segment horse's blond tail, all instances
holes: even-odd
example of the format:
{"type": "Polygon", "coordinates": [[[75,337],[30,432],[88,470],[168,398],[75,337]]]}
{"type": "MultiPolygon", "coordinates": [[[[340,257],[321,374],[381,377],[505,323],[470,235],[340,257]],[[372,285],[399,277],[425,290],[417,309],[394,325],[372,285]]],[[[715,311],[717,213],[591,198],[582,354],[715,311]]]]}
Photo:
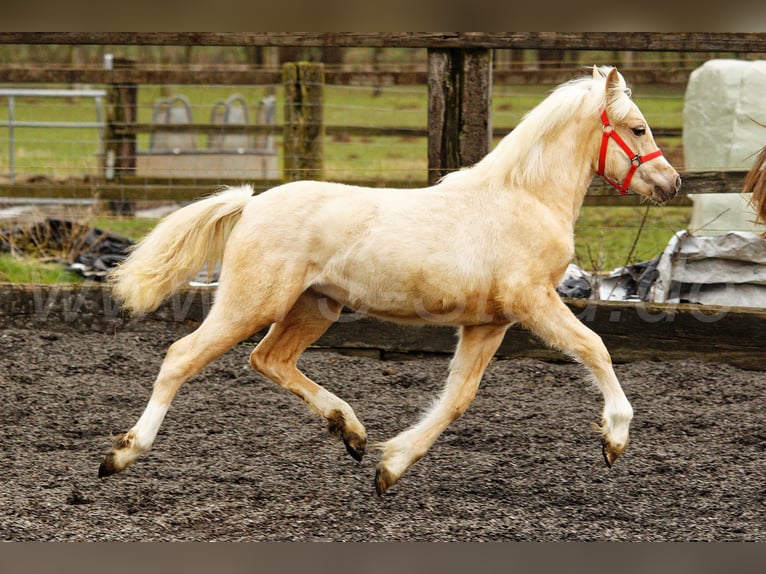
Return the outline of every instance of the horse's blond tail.
{"type": "Polygon", "coordinates": [[[752,193],[750,200],[751,205],[755,208],[757,220],[762,223],[766,223],[766,145],[761,150],[754,164],[746,176],[744,183],[743,190],[746,193],[752,193]]]}
{"type": "Polygon", "coordinates": [[[206,263],[211,270],[221,258],[229,232],[254,192],[250,186],[228,189],[175,211],[158,224],[135,248],[126,260],[111,273],[109,278],[115,296],[123,302],[123,306],[135,314],[146,313],[155,310],[164,299],[176,291],[195,276],[206,263]]]}

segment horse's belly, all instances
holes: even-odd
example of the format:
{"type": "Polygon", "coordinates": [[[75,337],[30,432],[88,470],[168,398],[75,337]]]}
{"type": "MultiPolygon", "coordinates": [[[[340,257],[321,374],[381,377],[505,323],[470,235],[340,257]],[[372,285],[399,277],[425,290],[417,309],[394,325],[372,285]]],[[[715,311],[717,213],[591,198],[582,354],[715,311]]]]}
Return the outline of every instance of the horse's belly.
{"type": "Polygon", "coordinates": [[[497,323],[507,322],[500,311],[500,306],[490,288],[460,287],[453,283],[439,286],[422,280],[420,284],[409,282],[371,281],[336,281],[313,284],[312,289],[360,313],[398,322],[423,324],[428,323],[455,325],[497,323]]]}

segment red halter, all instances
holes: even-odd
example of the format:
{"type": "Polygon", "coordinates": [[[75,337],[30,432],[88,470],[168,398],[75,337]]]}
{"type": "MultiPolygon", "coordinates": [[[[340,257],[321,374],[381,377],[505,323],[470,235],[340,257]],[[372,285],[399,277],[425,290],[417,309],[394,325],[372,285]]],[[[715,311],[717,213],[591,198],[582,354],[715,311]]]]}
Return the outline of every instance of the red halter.
{"type": "Polygon", "coordinates": [[[635,172],[641,164],[652,159],[662,156],[661,150],[657,150],[644,156],[640,156],[632,151],[611,125],[604,109],[601,113],[601,118],[603,125],[603,134],[599,157],[598,169],[597,173],[603,177],[608,183],[624,195],[626,194],[631,180],[635,172]],[[622,184],[607,177],[604,173],[607,149],[610,137],[616,142],[631,160],[631,166],[622,184]]]}

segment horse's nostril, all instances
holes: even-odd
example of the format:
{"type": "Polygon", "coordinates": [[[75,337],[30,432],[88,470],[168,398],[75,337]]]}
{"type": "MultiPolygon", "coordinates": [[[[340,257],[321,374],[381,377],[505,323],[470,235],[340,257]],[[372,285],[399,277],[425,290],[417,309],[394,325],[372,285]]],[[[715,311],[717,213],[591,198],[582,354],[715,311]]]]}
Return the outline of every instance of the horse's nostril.
{"type": "Polygon", "coordinates": [[[675,183],[674,188],[677,193],[680,189],[682,184],[682,180],[680,175],[678,175],[675,181],[675,183]]]}

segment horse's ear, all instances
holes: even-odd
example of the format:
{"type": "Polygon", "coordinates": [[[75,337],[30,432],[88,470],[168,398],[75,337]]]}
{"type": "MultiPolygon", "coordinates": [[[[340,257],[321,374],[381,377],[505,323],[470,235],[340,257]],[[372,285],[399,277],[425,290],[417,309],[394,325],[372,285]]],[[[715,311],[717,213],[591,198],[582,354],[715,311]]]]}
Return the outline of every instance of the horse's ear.
{"type": "Polygon", "coordinates": [[[593,79],[598,80],[602,80],[606,78],[606,74],[604,73],[603,69],[598,67],[597,65],[593,65],[592,72],[593,79]]]}
{"type": "Polygon", "coordinates": [[[609,72],[606,79],[606,105],[608,109],[611,106],[612,102],[617,100],[623,93],[623,89],[621,86],[620,75],[616,68],[612,68],[609,72]]]}

